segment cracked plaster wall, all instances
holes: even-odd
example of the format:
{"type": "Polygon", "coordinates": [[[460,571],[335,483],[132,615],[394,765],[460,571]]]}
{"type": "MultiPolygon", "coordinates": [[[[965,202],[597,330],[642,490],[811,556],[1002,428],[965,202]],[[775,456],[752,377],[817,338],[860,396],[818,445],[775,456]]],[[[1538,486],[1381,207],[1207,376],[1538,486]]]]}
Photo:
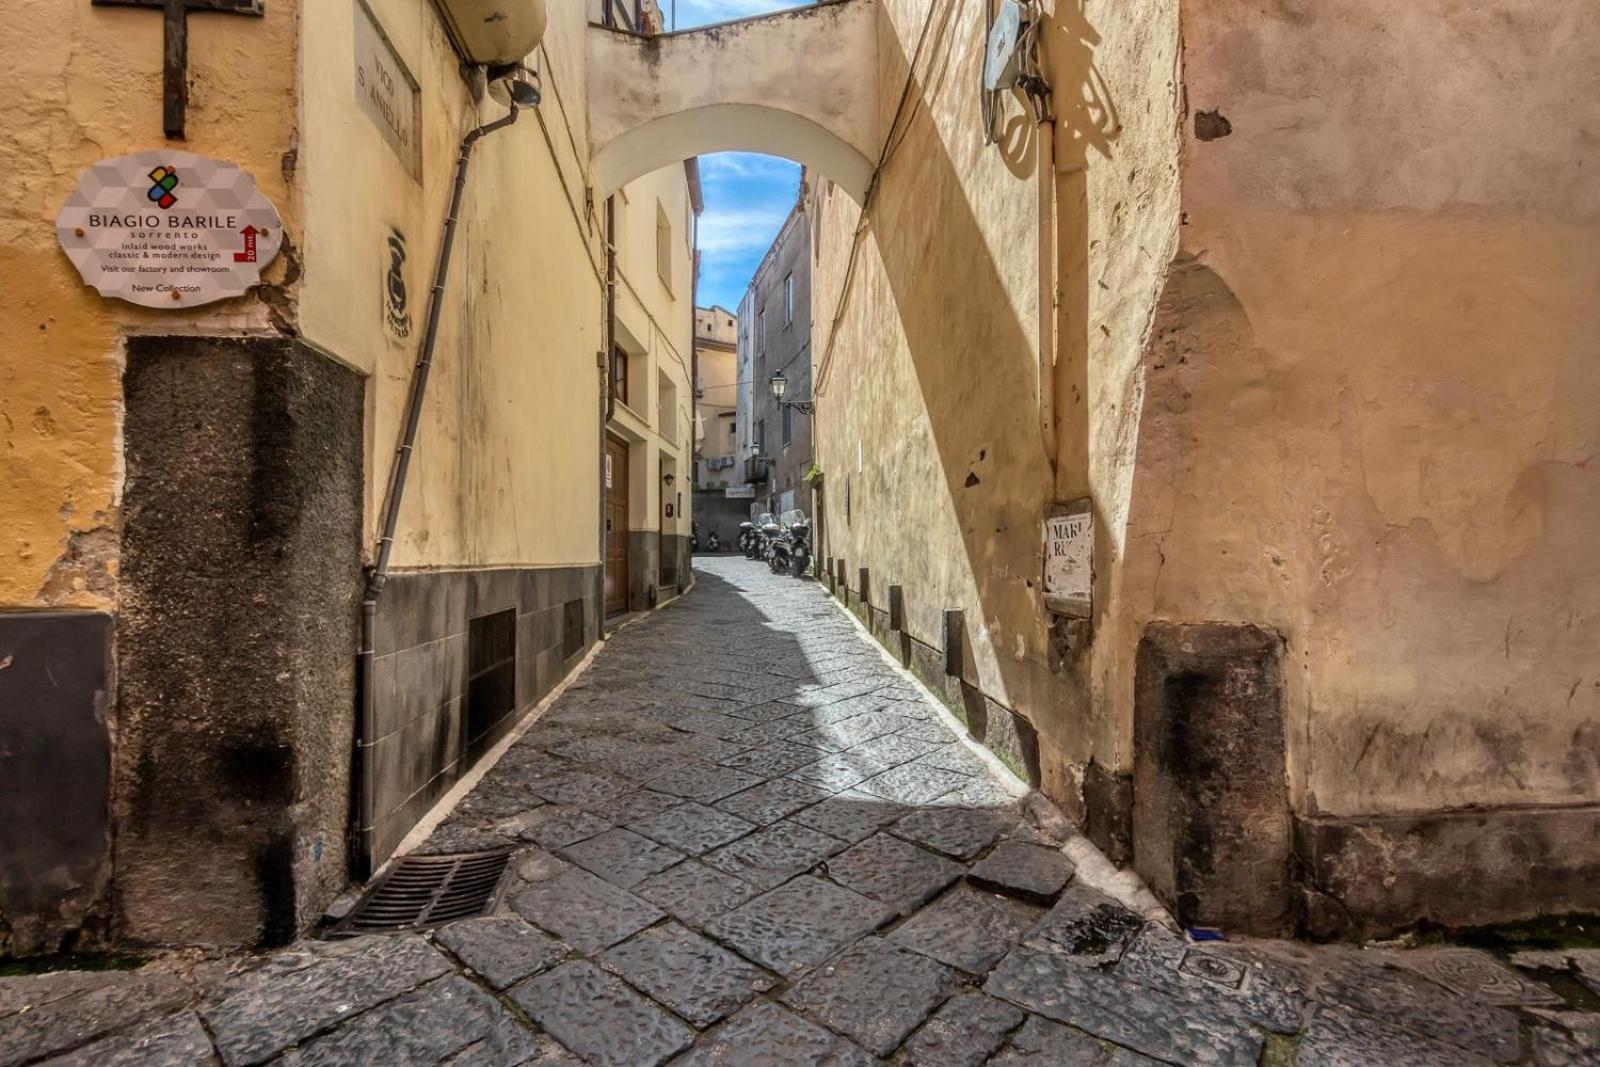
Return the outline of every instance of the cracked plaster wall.
{"type": "MultiPolygon", "coordinates": [[[[121,472],[120,445],[122,341],[124,334],[270,327],[269,308],[256,293],[189,312],[161,313],[103,299],[85,286],[57,244],[53,219],[85,166],[99,159],[162,145],[162,20],[158,12],[46,0],[12,0],[6,14],[19,31],[0,40],[0,87],[8,106],[0,129],[0,171],[7,175],[7,194],[0,202],[0,290],[7,294],[0,334],[0,609],[47,606],[110,609],[115,606],[121,472]]],[[[282,282],[300,236],[285,158],[295,140],[295,46],[299,16],[295,0],[274,0],[264,18],[196,15],[190,18],[190,100],[187,151],[233,160],[254,175],[263,193],[279,208],[290,233],[284,254],[265,272],[268,282],[282,282]]]]}
{"type": "MultiPolygon", "coordinates": [[[[1172,268],[1148,350],[1115,654],[1131,649],[1146,618],[1236,621],[1274,627],[1287,637],[1289,784],[1301,814],[1348,815],[1489,806],[1591,803],[1600,798],[1600,685],[1594,650],[1600,579],[1588,556],[1600,519],[1600,311],[1600,194],[1590,176],[1600,127],[1600,32],[1584,2],[1484,5],[1438,0],[1402,8],[1374,2],[1340,5],[1184,3],[1184,73],[1189,109],[1216,114],[1184,144],[1182,249],[1172,268]]],[[[1117,664],[1116,692],[1132,687],[1127,661],[1117,664]]]]}

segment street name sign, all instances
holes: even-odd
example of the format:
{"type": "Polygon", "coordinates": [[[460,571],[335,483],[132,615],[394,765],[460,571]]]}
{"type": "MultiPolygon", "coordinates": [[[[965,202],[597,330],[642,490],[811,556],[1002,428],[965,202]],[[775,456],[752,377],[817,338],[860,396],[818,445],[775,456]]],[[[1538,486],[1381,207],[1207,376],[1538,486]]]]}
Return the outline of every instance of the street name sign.
{"type": "Polygon", "coordinates": [[[56,220],[58,240],[85,283],[103,295],[149,308],[185,309],[241,295],[260,282],[260,271],[277,256],[282,244],[282,225],[276,209],[258,190],[252,176],[233,164],[175,150],[157,149],[100,161],[81,173],[77,187],[64,204],[56,220]]]}

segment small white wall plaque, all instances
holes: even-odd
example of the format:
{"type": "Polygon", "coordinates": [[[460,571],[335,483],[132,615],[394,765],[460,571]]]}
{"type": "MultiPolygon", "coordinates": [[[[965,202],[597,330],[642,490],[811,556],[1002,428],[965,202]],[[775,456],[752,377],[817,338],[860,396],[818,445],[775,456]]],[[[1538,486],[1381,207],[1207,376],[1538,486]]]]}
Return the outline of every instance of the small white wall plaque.
{"type": "Polygon", "coordinates": [[[149,308],[185,309],[243,294],[260,281],[260,270],[274,259],[282,246],[282,226],[276,209],[258,190],[252,176],[231,163],[161,148],[100,161],[85,170],[55,220],[59,243],[86,283],[103,295],[149,308]]]}
{"type": "Polygon", "coordinates": [[[1046,609],[1054,613],[1076,618],[1091,618],[1093,575],[1093,520],[1091,500],[1086,499],[1052,507],[1046,512],[1043,534],[1044,566],[1044,592],[1046,609]]]}

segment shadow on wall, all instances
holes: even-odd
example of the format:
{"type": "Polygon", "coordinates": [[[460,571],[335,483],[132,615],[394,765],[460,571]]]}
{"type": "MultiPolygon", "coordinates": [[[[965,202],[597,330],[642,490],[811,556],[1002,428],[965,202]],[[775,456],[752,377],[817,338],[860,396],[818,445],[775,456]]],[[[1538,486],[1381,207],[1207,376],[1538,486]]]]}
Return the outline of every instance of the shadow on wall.
{"type": "MultiPolygon", "coordinates": [[[[894,154],[881,174],[870,220],[944,475],[944,492],[957,523],[983,617],[966,619],[960,705],[993,713],[992,703],[976,698],[975,651],[997,667],[1000,684],[981,687],[1028,711],[1043,740],[1045,763],[1026,768],[1050,796],[1078,811],[1077,789],[1062,763],[1082,765],[1089,758],[1089,681],[1081,644],[1068,651],[1047,632],[1036,577],[1041,516],[1060,491],[1037,431],[1038,347],[1017,309],[1035,307],[1036,290],[1017,301],[1014,264],[997,264],[995,239],[1037,232],[1037,143],[1030,114],[1010,120],[997,147],[1016,183],[1002,188],[971,180],[984,152],[978,92],[984,22],[981,7],[947,0],[933,11],[899,124],[891,134],[894,154]],[[948,143],[934,115],[954,109],[956,134],[948,143]],[[1011,646],[1024,637],[1026,655],[1011,646]]],[[[1085,414],[1088,222],[1082,170],[1091,151],[1108,157],[1117,133],[1116,113],[1093,63],[1098,35],[1078,8],[1063,15],[1049,46],[1064,56],[1081,89],[1056,94],[1080,102],[1059,119],[1060,215],[1061,321],[1072,334],[1062,338],[1063,363],[1057,396],[1067,395],[1061,452],[1083,472],[1063,477],[1063,484],[1080,493],[1086,485],[1088,426],[1085,414]]],[[[902,52],[889,65],[907,70],[913,59],[902,52]]],[[[898,35],[886,28],[882,39],[898,43],[898,35]]]]}

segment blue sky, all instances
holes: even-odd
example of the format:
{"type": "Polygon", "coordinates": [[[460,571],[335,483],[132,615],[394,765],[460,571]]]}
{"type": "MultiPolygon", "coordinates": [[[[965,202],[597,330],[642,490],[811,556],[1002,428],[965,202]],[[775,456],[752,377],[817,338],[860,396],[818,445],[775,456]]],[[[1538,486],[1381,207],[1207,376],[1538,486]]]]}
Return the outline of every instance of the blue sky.
{"type": "Polygon", "coordinates": [[[800,165],[776,157],[745,153],[720,153],[699,157],[705,208],[699,223],[699,245],[703,253],[698,302],[703,306],[718,304],[735,312],[752,275],[793,206],[798,189],[800,165]]]}
{"type": "MultiPolygon", "coordinates": [[[[700,245],[703,255],[698,302],[703,306],[718,304],[735,312],[750,278],[793,205],[799,183],[799,164],[774,157],[744,153],[720,153],[701,157],[700,163],[705,209],[700,221],[700,245]]],[[[676,26],[681,29],[798,6],[795,0],[676,0],[676,26]]],[[[664,14],[671,18],[674,0],[658,0],[664,14]]]]}

